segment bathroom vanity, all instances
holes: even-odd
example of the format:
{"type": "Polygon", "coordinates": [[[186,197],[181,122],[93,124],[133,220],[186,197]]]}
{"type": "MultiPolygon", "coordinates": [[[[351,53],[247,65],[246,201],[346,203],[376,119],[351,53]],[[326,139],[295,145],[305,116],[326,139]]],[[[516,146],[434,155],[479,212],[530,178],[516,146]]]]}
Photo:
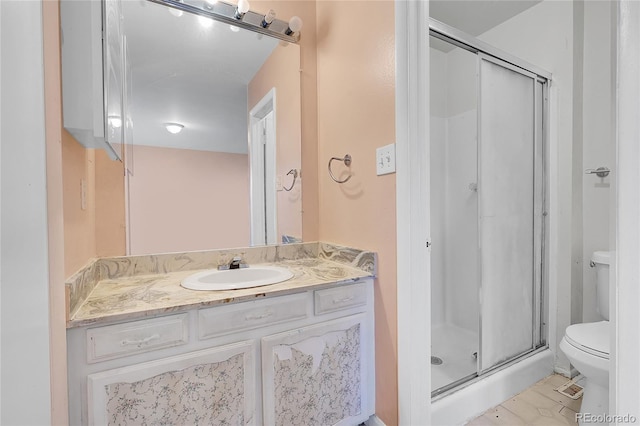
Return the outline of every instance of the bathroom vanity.
{"type": "Polygon", "coordinates": [[[149,423],[194,424],[303,425],[360,424],[374,413],[375,378],[374,371],[373,281],[375,274],[375,254],[321,243],[307,243],[233,250],[97,259],[67,282],[69,310],[68,333],[68,363],[70,424],[136,424],[149,423]],[[295,275],[286,282],[241,290],[195,291],[180,287],[181,280],[199,270],[214,268],[235,256],[241,256],[249,264],[272,264],[289,269],[295,275]]]}

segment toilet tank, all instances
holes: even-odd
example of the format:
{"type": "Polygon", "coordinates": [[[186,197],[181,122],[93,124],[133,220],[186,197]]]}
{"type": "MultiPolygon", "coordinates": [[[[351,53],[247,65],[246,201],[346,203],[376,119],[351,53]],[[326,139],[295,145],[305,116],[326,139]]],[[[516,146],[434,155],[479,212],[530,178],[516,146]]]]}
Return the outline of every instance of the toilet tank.
{"type": "Polygon", "coordinates": [[[597,251],[593,253],[591,260],[595,266],[596,274],[596,308],[598,312],[604,319],[609,320],[609,267],[611,259],[611,252],[607,251],[597,251]]]}

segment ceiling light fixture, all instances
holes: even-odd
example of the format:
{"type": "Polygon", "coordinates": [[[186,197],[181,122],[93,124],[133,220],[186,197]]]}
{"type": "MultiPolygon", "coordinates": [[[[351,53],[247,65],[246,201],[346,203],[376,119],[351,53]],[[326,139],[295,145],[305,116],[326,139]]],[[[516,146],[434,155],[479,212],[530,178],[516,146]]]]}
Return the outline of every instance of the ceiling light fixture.
{"type": "Polygon", "coordinates": [[[173,134],[176,134],[181,132],[184,127],[184,125],[177,123],[165,123],[165,127],[167,131],[173,134]]]}

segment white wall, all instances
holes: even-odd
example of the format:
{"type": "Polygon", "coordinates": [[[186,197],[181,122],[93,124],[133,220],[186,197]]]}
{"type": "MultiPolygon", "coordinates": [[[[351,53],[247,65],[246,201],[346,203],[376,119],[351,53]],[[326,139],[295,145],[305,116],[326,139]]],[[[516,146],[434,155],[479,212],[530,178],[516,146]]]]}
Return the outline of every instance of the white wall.
{"type": "Polygon", "coordinates": [[[1,154],[1,203],[3,207],[1,219],[0,277],[2,291],[0,304],[1,322],[1,414],[0,423],[10,425],[30,424],[43,425],[51,423],[51,407],[49,350],[49,314],[46,187],[43,64],[43,39],[41,2],[27,1],[0,1],[1,103],[0,107],[2,127],[0,132],[1,154]]]}
{"type": "Polygon", "coordinates": [[[549,176],[550,186],[548,205],[550,224],[548,231],[550,235],[549,254],[550,315],[549,342],[556,355],[555,367],[561,371],[568,371],[569,365],[568,359],[556,348],[570,322],[571,307],[573,303],[582,303],[581,299],[573,300],[571,290],[572,194],[573,86],[573,2],[547,0],[529,9],[478,37],[480,39],[552,73],[549,133],[550,139],[548,143],[550,158],[549,176]]]}
{"type": "Polygon", "coordinates": [[[598,321],[603,318],[596,312],[596,281],[595,270],[589,266],[591,255],[595,250],[609,250],[610,220],[609,209],[613,199],[610,184],[616,175],[615,162],[612,156],[613,150],[611,109],[613,104],[611,81],[612,74],[611,51],[611,4],[607,1],[584,1],[584,52],[583,75],[583,156],[579,165],[583,180],[582,191],[583,205],[583,309],[583,322],[598,321]],[[584,169],[601,167],[609,167],[614,172],[605,178],[584,174],[584,169]]]}

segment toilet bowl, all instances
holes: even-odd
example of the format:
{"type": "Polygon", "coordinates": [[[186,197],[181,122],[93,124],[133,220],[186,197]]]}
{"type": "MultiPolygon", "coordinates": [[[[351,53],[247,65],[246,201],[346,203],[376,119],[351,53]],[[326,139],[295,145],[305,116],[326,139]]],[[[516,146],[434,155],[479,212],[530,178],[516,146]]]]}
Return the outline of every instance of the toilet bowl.
{"type": "MultiPolygon", "coordinates": [[[[609,321],[602,321],[594,323],[575,324],[566,328],[566,333],[560,344],[560,348],[567,356],[573,366],[585,377],[583,399],[580,412],[600,416],[608,415],[609,361],[609,321]]],[[[589,425],[598,424],[590,421],[589,425]]]]}
{"type": "MultiPolygon", "coordinates": [[[[595,266],[597,278],[596,290],[597,310],[605,320],[599,322],[576,324],[570,326],[566,329],[564,337],[560,343],[560,348],[566,355],[573,366],[585,377],[583,399],[581,406],[580,413],[587,414],[605,419],[609,411],[608,405],[610,337],[609,318],[609,274],[610,252],[595,252],[592,257],[592,266],[595,266]]],[[[594,423],[591,417],[588,425],[604,425],[609,423],[594,423]]],[[[586,424],[579,415],[578,420],[579,425],[586,424]]]]}

